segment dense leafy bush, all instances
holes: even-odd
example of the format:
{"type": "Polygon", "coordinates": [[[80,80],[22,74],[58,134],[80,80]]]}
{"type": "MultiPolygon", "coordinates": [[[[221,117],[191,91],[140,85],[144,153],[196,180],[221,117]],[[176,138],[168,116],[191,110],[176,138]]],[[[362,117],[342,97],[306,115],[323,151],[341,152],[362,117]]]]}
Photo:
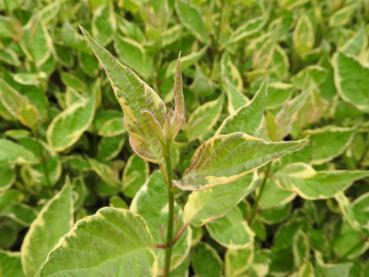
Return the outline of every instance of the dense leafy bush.
{"type": "Polygon", "coordinates": [[[178,0],[87,0],[83,1],[61,0],[0,0],[0,259],[0,276],[210,276],[368,276],[369,222],[369,134],[369,53],[368,42],[369,0],[272,0],[196,1],[178,0]]]}

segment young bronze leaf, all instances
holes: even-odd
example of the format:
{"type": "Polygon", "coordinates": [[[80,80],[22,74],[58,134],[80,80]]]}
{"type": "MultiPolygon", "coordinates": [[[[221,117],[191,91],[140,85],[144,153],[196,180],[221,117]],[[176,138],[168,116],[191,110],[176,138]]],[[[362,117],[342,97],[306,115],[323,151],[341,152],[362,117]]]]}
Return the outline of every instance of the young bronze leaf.
{"type": "Polygon", "coordinates": [[[160,163],[162,156],[162,151],[160,142],[154,134],[153,136],[151,125],[142,116],[141,112],[144,110],[151,112],[162,128],[164,126],[166,114],[166,108],[164,103],[153,89],[143,81],[130,69],[121,63],[108,51],[94,40],[82,26],[81,29],[90,46],[103,67],[109,79],[114,91],[116,97],[124,113],[124,120],[126,128],[130,136],[129,141],[134,151],[142,158],[154,163],[160,163]]]}
{"type": "Polygon", "coordinates": [[[180,56],[179,56],[177,61],[176,72],[174,82],[174,86],[173,90],[175,103],[175,107],[173,116],[171,121],[172,135],[175,137],[185,122],[185,105],[183,93],[183,84],[182,80],[181,63],[180,56]]]}
{"type": "Polygon", "coordinates": [[[151,249],[153,241],[147,225],[141,216],[124,209],[114,208],[101,208],[96,214],[84,218],[77,222],[71,231],[65,235],[51,252],[42,268],[40,276],[44,277],[49,276],[59,277],[64,276],[109,276],[152,277],[157,276],[157,261],[151,249]]]}
{"type": "Polygon", "coordinates": [[[305,140],[284,142],[268,142],[258,138],[250,136],[244,133],[238,132],[230,134],[215,136],[204,143],[198,148],[193,156],[189,167],[184,174],[183,178],[175,183],[179,188],[186,190],[203,190],[217,185],[226,184],[236,180],[248,173],[266,164],[287,154],[298,150],[307,144],[305,140]]]}

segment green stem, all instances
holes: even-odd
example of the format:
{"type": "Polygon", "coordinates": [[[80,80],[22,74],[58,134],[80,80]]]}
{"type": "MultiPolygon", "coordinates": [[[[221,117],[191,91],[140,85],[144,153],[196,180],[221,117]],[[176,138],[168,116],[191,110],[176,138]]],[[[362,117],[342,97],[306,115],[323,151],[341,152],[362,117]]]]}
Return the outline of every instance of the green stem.
{"type": "Polygon", "coordinates": [[[248,221],[249,225],[253,225],[252,224],[257,212],[259,203],[262,195],[265,188],[266,182],[269,176],[271,168],[271,163],[269,163],[266,168],[263,180],[262,181],[259,192],[255,201],[255,204],[252,211],[248,221]]]}
{"type": "Polygon", "coordinates": [[[168,213],[167,232],[166,245],[165,254],[164,277],[168,277],[170,272],[171,257],[173,244],[173,240],[174,218],[174,193],[172,183],[173,178],[173,174],[171,160],[171,143],[168,141],[164,148],[165,149],[164,154],[165,164],[162,168],[167,183],[168,191],[168,203],[169,209],[168,213]]]}

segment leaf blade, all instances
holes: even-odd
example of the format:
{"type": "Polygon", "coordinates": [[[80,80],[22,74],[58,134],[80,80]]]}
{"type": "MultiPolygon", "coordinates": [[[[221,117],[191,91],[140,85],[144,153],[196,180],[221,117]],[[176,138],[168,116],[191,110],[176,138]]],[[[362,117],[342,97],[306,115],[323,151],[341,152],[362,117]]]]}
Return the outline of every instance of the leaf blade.
{"type": "Polygon", "coordinates": [[[38,274],[41,267],[46,260],[48,254],[58,242],[61,237],[69,231],[73,224],[73,203],[71,186],[67,183],[63,189],[50,200],[43,208],[37,217],[31,225],[29,230],[24,239],[21,250],[22,266],[24,271],[27,276],[34,276],[38,274]]]}
{"type": "Polygon", "coordinates": [[[126,128],[130,135],[129,141],[134,151],[142,158],[155,163],[159,163],[162,158],[162,151],[160,142],[156,138],[152,136],[150,124],[142,119],[141,112],[147,110],[151,112],[162,128],[164,126],[166,115],[166,108],[164,103],[153,89],[143,81],[130,69],[122,64],[108,51],[94,40],[84,28],[80,27],[89,45],[103,67],[113,88],[116,97],[125,115],[124,120],[126,128]]]}
{"type": "Polygon", "coordinates": [[[258,138],[250,136],[240,132],[216,136],[203,143],[194,153],[190,165],[184,174],[183,178],[179,181],[174,182],[177,187],[184,190],[200,190],[209,188],[217,185],[229,183],[258,168],[273,160],[281,157],[291,152],[297,151],[307,143],[304,140],[292,142],[268,142],[258,138]],[[258,149],[258,153],[254,149],[258,149]],[[263,155],[261,159],[260,155],[263,155]]]}
{"type": "Polygon", "coordinates": [[[113,208],[101,208],[95,215],[89,216],[77,222],[71,231],[63,238],[49,255],[48,259],[41,270],[41,276],[65,276],[65,274],[78,275],[100,276],[105,273],[110,272],[109,276],[123,276],[126,274],[133,277],[138,276],[155,276],[156,272],[156,259],[150,248],[152,245],[152,237],[144,220],[138,215],[123,209],[113,208]]]}

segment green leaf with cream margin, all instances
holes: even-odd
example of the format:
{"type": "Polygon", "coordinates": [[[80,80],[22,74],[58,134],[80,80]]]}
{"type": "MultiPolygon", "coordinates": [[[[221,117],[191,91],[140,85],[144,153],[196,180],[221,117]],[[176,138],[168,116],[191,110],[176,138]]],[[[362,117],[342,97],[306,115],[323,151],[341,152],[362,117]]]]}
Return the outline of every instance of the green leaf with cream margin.
{"type": "Polygon", "coordinates": [[[319,129],[311,130],[307,130],[305,133],[308,135],[310,143],[304,150],[309,154],[312,164],[322,164],[329,161],[338,156],[342,154],[345,150],[352,142],[354,138],[355,134],[354,129],[346,128],[342,128],[331,126],[327,126],[319,129]]]}
{"type": "Polygon", "coordinates": [[[144,184],[149,175],[150,170],[149,165],[146,161],[133,154],[128,159],[122,175],[122,190],[127,197],[133,198],[137,192],[144,184]]]}
{"type": "Polygon", "coordinates": [[[266,182],[264,187],[263,192],[260,197],[258,205],[261,210],[269,209],[283,206],[289,203],[294,199],[296,195],[295,193],[288,190],[285,190],[279,187],[276,183],[273,178],[269,178],[266,182]]]}
{"type": "Polygon", "coordinates": [[[29,20],[26,26],[24,26],[24,31],[20,45],[25,54],[29,60],[33,61],[37,67],[41,67],[44,63],[45,64],[53,52],[53,44],[52,39],[49,33],[48,34],[48,29],[45,25],[37,15],[29,20]]]}
{"type": "Polygon", "coordinates": [[[248,20],[242,24],[235,30],[231,33],[229,40],[225,44],[228,45],[239,42],[240,41],[255,34],[261,30],[265,25],[267,23],[268,17],[269,17],[267,12],[264,15],[257,17],[248,20]]]}
{"type": "Polygon", "coordinates": [[[6,82],[2,79],[0,79],[0,102],[10,114],[18,120],[24,125],[32,129],[36,127],[40,120],[40,114],[36,107],[32,103],[29,99],[16,90],[6,82]]]}
{"type": "Polygon", "coordinates": [[[192,250],[191,255],[191,262],[193,270],[195,274],[194,276],[209,277],[223,277],[223,264],[221,259],[217,251],[213,247],[206,243],[202,242],[196,244],[192,250]]]}
{"type": "Polygon", "coordinates": [[[39,161],[38,157],[33,154],[34,153],[30,151],[23,146],[12,141],[7,139],[0,139],[0,164],[4,163],[11,164],[34,164],[39,162],[39,161]]]}
{"type": "Polygon", "coordinates": [[[77,222],[69,233],[64,236],[50,253],[46,262],[43,266],[40,275],[41,277],[48,276],[58,277],[65,276],[108,276],[115,277],[124,276],[139,277],[143,276],[148,277],[157,275],[157,260],[151,248],[153,244],[153,240],[147,225],[141,216],[124,209],[108,207],[100,209],[96,214],[84,218],[77,222]]]}
{"type": "Polygon", "coordinates": [[[3,164],[5,165],[0,165],[0,193],[10,188],[15,181],[16,179],[16,174],[14,166],[9,164],[3,164]]]}
{"type": "Polygon", "coordinates": [[[131,68],[135,70],[135,71],[146,79],[150,77],[154,70],[153,62],[154,64],[153,58],[149,55],[144,47],[136,41],[126,37],[116,36],[114,40],[114,48],[121,60],[131,68]]]}
{"type": "MultiPolygon", "coordinates": [[[[131,203],[130,210],[139,214],[145,219],[153,236],[154,244],[166,244],[166,239],[165,232],[162,231],[167,229],[168,207],[167,187],[160,171],[155,171],[137,193],[131,203]]],[[[171,261],[171,268],[172,270],[178,267],[186,258],[190,250],[192,233],[191,228],[186,228],[181,236],[173,247],[171,261]]],[[[176,218],[174,226],[174,233],[175,235],[184,224],[183,215],[179,205],[175,204],[175,212],[176,218]]],[[[164,268],[165,251],[162,249],[155,249],[155,254],[157,255],[159,262],[159,268],[164,268]]]]}
{"type": "Polygon", "coordinates": [[[307,15],[304,15],[300,17],[299,18],[293,33],[293,45],[296,52],[300,57],[304,58],[313,47],[314,45],[314,28],[312,23],[307,15]]]}
{"type": "Polygon", "coordinates": [[[292,99],[284,103],[282,107],[275,117],[275,123],[278,127],[275,131],[275,136],[274,134],[275,139],[282,139],[290,133],[292,129],[293,125],[298,119],[299,113],[306,103],[310,95],[310,91],[304,91],[292,99]]]}
{"type": "Polygon", "coordinates": [[[349,103],[350,103],[360,110],[364,112],[369,113],[369,93],[367,81],[369,78],[369,66],[361,63],[355,58],[351,56],[345,54],[341,52],[337,52],[333,57],[334,79],[338,94],[340,95],[342,99],[349,103]]]}
{"type": "Polygon", "coordinates": [[[138,156],[153,163],[159,163],[162,159],[162,149],[160,141],[155,131],[153,135],[153,124],[160,128],[164,127],[166,116],[166,108],[164,103],[153,89],[143,81],[130,69],[121,63],[108,51],[94,40],[82,26],[81,29],[89,45],[103,67],[109,79],[114,91],[116,97],[124,113],[124,121],[126,129],[129,134],[129,139],[131,146],[138,156]],[[147,116],[143,116],[143,112],[152,119],[147,121],[147,116]]]}
{"type": "Polygon", "coordinates": [[[361,195],[357,198],[351,203],[350,204],[350,208],[352,211],[353,216],[358,223],[359,223],[361,227],[366,229],[369,230],[369,194],[368,192],[361,195]]]}
{"type": "Polygon", "coordinates": [[[247,248],[252,246],[254,241],[254,234],[244,219],[243,215],[239,207],[236,206],[229,211],[225,216],[207,224],[206,228],[209,233],[210,237],[212,238],[220,244],[228,249],[238,249],[247,248]]]}
{"type": "Polygon", "coordinates": [[[47,130],[47,139],[48,143],[54,151],[61,152],[67,149],[75,144],[86,130],[88,129],[93,120],[95,112],[95,100],[96,96],[92,93],[89,98],[83,99],[76,103],[57,115],[52,121],[47,130]]]}
{"type": "Polygon", "coordinates": [[[193,112],[189,118],[187,123],[184,128],[188,141],[191,141],[196,139],[200,139],[209,133],[217,122],[221,114],[223,106],[224,98],[222,94],[219,98],[208,102],[200,106],[193,112]]]}
{"type": "Polygon", "coordinates": [[[283,142],[270,142],[239,132],[230,134],[215,136],[210,139],[198,147],[193,156],[190,165],[185,172],[182,179],[173,183],[182,190],[204,190],[218,185],[230,183],[268,163],[300,149],[306,145],[306,140],[283,142]]]}
{"type": "MultiPolygon", "coordinates": [[[[226,277],[237,276],[249,276],[249,269],[252,268],[252,265],[258,266],[258,264],[254,262],[254,250],[251,246],[250,248],[236,249],[227,249],[226,253],[225,254],[225,275],[226,277]]],[[[263,276],[265,275],[260,275],[263,276]]]]}
{"type": "Polygon", "coordinates": [[[125,133],[124,126],[124,121],[123,117],[114,117],[104,122],[101,127],[98,131],[98,135],[105,137],[112,137],[120,135],[125,133]]]}
{"type": "Polygon", "coordinates": [[[348,188],[354,182],[369,176],[369,171],[359,170],[341,170],[319,171],[315,171],[310,165],[303,163],[296,163],[294,164],[289,164],[279,171],[275,173],[275,179],[279,186],[286,190],[288,190],[296,193],[301,197],[308,200],[328,199],[334,197],[337,193],[342,192],[348,188]]]}
{"type": "Polygon", "coordinates": [[[38,276],[41,267],[47,259],[48,254],[55,246],[63,235],[64,235],[73,227],[73,198],[71,186],[67,183],[61,191],[54,196],[43,208],[40,212],[37,217],[32,223],[24,239],[21,249],[21,257],[23,270],[26,276],[38,276]]]}
{"type": "Polygon", "coordinates": [[[98,161],[94,159],[88,158],[88,161],[90,165],[92,170],[108,185],[112,187],[119,188],[120,186],[120,182],[118,174],[118,172],[106,164],[98,161]]]}
{"type": "Polygon", "coordinates": [[[190,3],[190,1],[184,0],[175,0],[175,9],[178,16],[183,25],[198,39],[202,42],[206,43],[210,40],[209,35],[204,22],[201,14],[197,7],[190,3]]]}
{"type": "Polygon", "coordinates": [[[242,132],[246,133],[250,135],[258,135],[257,132],[260,129],[263,117],[263,114],[268,102],[268,81],[264,81],[261,85],[251,102],[250,102],[239,109],[233,114],[227,117],[217,131],[216,134],[227,134],[235,132],[242,132]]]}
{"type": "Polygon", "coordinates": [[[238,205],[247,195],[253,191],[257,184],[258,177],[256,171],[252,174],[248,174],[233,182],[225,186],[218,186],[205,190],[192,192],[189,196],[184,208],[184,220],[187,224],[190,223],[194,226],[199,227],[225,215],[229,210],[238,205]],[[218,204],[222,202],[222,206],[218,204]]]}

